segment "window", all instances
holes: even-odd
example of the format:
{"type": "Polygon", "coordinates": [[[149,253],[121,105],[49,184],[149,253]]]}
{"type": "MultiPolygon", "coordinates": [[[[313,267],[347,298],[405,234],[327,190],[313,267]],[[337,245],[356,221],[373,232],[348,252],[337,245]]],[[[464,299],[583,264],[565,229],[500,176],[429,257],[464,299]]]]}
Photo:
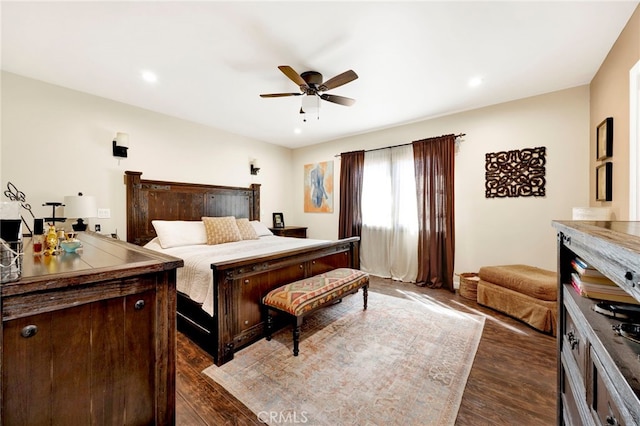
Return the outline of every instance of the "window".
{"type": "Polygon", "coordinates": [[[417,206],[413,151],[411,145],[365,152],[363,177],[362,206],[361,269],[376,275],[407,281],[415,281],[417,274],[417,249],[418,229],[417,206]]]}

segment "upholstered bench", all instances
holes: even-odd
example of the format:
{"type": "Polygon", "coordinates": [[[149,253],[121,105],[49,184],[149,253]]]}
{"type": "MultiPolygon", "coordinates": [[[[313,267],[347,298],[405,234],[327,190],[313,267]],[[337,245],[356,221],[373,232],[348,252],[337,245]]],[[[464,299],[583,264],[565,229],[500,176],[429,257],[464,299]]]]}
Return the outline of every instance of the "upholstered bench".
{"type": "Polygon", "coordinates": [[[262,302],[267,315],[266,328],[266,339],[270,341],[273,328],[273,321],[271,310],[282,312],[292,317],[293,331],[293,353],[296,357],[299,352],[300,327],[305,316],[319,309],[339,301],[345,296],[357,292],[361,287],[363,290],[364,310],[367,310],[367,301],[369,281],[369,275],[359,270],[347,268],[339,268],[328,272],[286,284],[271,291],[263,298],[262,302]]]}
{"type": "Polygon", "coordinates": [[[477,303],[492,308],[518,319],[543,332],[556,336],[557,324],[557,273],[527,265],[503,265],[481,267],[478,274],[480,279],[477,288],[477,303]]]}

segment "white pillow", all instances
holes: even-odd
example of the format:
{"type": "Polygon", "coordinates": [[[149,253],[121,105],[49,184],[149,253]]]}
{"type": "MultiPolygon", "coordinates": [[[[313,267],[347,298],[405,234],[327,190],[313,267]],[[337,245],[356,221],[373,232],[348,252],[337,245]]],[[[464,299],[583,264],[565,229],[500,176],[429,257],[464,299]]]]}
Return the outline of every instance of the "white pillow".
{"type": "Polygon", "coordinates": [[[181,246],[207,244],[207,239],[206,231],[202,221],[173,221],[153,220],[152,223],[155,229],[162,248],[168,248],[181,246]]]}
{"type": "Polygon", "coordinates": [[[262,222],[256,221],[250,221],[254,228],[258,237],[265,236],[273,235],[273,234],[266,225],[265,226],[262,222]]]}
{"type": "Polygon", "coordinates": [[[158,251],[162,250],[162,248],[160,244],[159,239],[158,237],[154,237],[153,239],[143,246],[145,248],[158,251]]]}

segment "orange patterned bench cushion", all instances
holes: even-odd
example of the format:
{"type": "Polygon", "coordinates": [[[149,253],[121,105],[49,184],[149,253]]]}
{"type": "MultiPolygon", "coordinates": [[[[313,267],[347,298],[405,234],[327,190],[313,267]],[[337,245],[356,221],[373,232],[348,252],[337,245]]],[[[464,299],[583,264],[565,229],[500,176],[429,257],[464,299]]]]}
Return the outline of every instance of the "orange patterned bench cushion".
{"type": "Polygon", "coordinates": [[[345,292],[361,287],[369,283],[369,275],[363,271],[347,268],[339,268],[334,270],[287,284],[271,291],[263,299],[263,304],[288,313],[295,316],[299,316],[318,307],[326,304],[333,299],[341,299],[345,292]]]}

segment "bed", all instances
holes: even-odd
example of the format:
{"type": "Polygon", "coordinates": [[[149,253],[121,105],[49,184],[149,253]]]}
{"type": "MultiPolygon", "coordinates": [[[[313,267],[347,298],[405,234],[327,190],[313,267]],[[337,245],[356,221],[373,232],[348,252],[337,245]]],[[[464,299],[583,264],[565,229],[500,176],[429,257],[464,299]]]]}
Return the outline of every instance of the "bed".
{"type": "MultiPolygon", "coordinates": [[[[257,251],[241,250],[238,256],[212,254],[210,295],[200,301],[194,300],[182,291],[178,291],[178,329],[213,356],[215,364],[219,366],[232,359],[236,351],[262,338],[265,331],[265,321],[260,305],[261,298],[271,290],[284,284],[341,267],[359,268],[359,238],[354,237],[335,241],[309,240],[299,240],[291,245],[277,245],[273,251],[264,251],[263,247],[257,251]]],[[[143,173],[127,171],[125,175],[127,224],[127,242],[151,248],[158,237],[152,221],[200,221],[202,217],[233,217],[254,222],[260,222],[260,184],[253,184],[246,188],[141,179],[143,173]]],[[[179,258],[182,249],[178,248],[171,253],[179,258]]]]}

